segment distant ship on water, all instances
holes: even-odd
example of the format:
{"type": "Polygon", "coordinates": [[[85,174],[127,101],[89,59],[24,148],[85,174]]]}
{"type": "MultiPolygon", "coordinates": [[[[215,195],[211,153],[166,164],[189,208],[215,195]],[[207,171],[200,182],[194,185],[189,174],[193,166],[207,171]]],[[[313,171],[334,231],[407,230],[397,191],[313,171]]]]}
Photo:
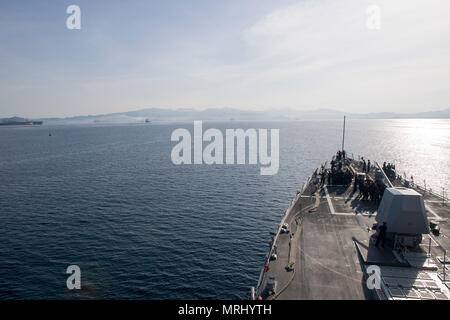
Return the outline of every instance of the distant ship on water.
{"type": "Polygon", "coordinates": [[[24,125],[42,125],[43,123],[43,121],[32,121],[27,119],[16,117],[12,117],[14,118],[10,118],[0,119],[0,126],[5,126],[24,125]]]}

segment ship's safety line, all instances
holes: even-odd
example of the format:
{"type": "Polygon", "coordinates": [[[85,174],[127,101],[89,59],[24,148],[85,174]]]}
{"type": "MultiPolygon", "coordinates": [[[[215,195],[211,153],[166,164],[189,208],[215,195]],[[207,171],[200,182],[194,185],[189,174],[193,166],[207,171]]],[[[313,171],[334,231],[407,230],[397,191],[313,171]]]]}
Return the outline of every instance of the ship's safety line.
{"type": "MultiPolygon", "coordinates": [[[[336,196],[332,198],[334,199],[345,200],[346,198],[347,197],[336,196]]],[[[312,196],[306,195],[300,195],[301,198],[308,198],[317,197],[313,195],[312,196]]],[[[318,197],[321,198],[326,198],[322,196],[323,197],[318,197]]]]}
{"type": "Polygon", "coordinates": [[[376,216],[376,213],[358,213],[350,212],[352,213],[342,212],[336,212],[333,214],[337,215],[354,216],[361,216],[372,217],[376,216]]]}
{"type": "Polygon", "coordinates": [[[432,234],[428,234],[428,235],[431,240],[437,247],[441,247],[439,243],[434,239],[435,238],[430,235],[432,234]]]}
{"type": "Polygon", "coordinates": [[[335,214],[335,211],[330,198],[328,191],[327,186],[324,186],[324,189],[326,196],[328,204],[330,210],[333,215],[335,214]]]}
{"type": "Polygon", "coordinates": [[[336,215],[355,216],[366,216],[371,217],[377,215],[374,213],[358,213],[350,212],[352,213],[344,212],[336,212],[333,205],[328,191],[327,186],[324,186],[324,189],[326,197],[328,204],[330,210],[332,215],[336,215]]]}
{"type": "Polygon", "coordinates": [[[429,207],[430,206],[425,205],[426,210],[433,214],[436,218],[441,219],[441,217],[433,210],[429,207]]]}

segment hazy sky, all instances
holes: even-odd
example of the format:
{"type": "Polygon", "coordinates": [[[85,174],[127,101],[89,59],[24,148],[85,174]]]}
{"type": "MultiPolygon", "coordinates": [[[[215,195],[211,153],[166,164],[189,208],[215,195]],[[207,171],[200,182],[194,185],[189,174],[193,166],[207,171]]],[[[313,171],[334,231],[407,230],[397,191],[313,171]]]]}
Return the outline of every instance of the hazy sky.
{"type": "Polygon", "coordinates": [[[176,108],[181,107],[203,108],[224,106],[246,109],[288,108],[301,109],[328,108],[354,112],[413,112],[450,108],[450,0],[248,0],[104,1],[96,0],[12,1],[1,0],[0,5],[0,116],[48,117],[117,112],[150,107],[176,108]],[[71,3],[81,7],[81,30],[66,29],[67,8],[71,3]],[[380,29],[367,28],[367,7],[374,4],[380,7],[380,29]]]}

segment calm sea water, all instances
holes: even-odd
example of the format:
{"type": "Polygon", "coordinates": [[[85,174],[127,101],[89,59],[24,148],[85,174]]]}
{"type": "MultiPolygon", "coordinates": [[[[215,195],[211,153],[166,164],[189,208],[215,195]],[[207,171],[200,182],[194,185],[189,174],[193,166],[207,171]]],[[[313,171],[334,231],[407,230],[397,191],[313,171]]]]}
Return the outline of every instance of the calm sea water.
{"type": "MultiPolygon", "coordinates": [[[[183,127],[192,130],[192,123],[176,124],[7,127],[0,128],[0,299],[71,299],[75,298],[166,299],[243,299],[251,286],[256,284],[270,241],[269,232],[274,230],[295,194],[316,167],[331,157],[341,145],[341,121],[311,122],[246,123],[242,122],[204,123],[204,127],[227,128],[280,128],[280,170],[276,176],[261,176],[256,165],[174,166],[169,157],[174,143],[169,141],[173,129],[183,127]],[[69,291],[66,287],[66,267],[73,264],[80,265],[83,291],[69,291]]],[[[413,176],[416,182],[424,181],[437,192],[443,186],[450,191],[450,120],[349,120],[347,124],[346,144],[350,154],[395,163],[399,171],[413,176]]]]}

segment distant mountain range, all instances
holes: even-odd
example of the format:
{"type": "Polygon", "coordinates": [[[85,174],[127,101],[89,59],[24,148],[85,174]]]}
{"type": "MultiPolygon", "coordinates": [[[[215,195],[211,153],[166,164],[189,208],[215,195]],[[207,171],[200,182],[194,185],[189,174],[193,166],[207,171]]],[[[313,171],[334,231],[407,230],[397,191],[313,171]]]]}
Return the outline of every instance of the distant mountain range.
{"type": "MultiPolygon", "coordinates": [[[[195,120],[228,121],[239,120],[244,121],[285,120],[323,120],[342,119],[344,115],[351,119],[413,119],[450,118],[450,108],[438,111],[405,114],[395,113],[375,113],[359,114],[327,109],[301,110],[288,109],[268,111],[259,111],[241,110],[230,108],[212,108],[204,110],[197,110],[188,108],[172,109],[150,108],[133,111],[98,115],[78,116],[63,118],[50,118],[36,119],[49,123],[134,123],[143,122],[147,119],[151,121],[190,121],[195,120]]],[[[22,119],[15,117],[14,118],[0,119],[0,122],[22,119]]]]}

